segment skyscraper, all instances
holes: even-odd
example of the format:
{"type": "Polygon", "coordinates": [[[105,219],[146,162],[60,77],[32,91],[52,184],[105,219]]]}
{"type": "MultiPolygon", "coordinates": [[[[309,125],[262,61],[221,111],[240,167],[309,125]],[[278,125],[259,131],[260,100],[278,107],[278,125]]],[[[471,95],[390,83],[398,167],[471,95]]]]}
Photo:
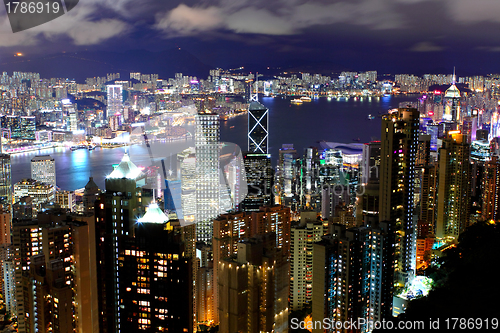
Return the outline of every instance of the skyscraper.
{"type": "Polygon", "coordinates": [[[247,195],[241,204],[240,208],[246,212],[259,211],[260,207],[272,205],[274,203],[272,193],[273,176],[274,174],[271,162],[271,158],[270,154],[243,153],[243,164],[244,162],[246,180],[248,187],[248,193],[247,195]]]}
{"type": "Polygon", "coordinates": [[[107,88],[107,100],[106,119],[117,114],[121,114],[122,108],[122,93],[123,87],[120,85],[108,85],[107,88]]]}
{"type": "Polygon", "coordinates": [[[136,219],[142,212],[142,207],[149,202],[151,194],[140,187],[145,185],[145,176],[137,166],[131,162],[129,156],[125,154],[120,163],[106,178],[105,183],[106,192],[101,194],[95,202],[96,227],[97,257],[98,264],[97,269],[97,275],[99,282],[98,288],[100,323],[99,332],[120,332],[122,321],[122,316],[120,312],[122,295],[120,286],[119,269],[119,256],[125,248],[125,243],[133,237],[136,219]]]}
{"type": "Polygon", "coordinates": [[[49,155],[41,155],[39,156],[35,156],[31,161],[31,178],[40,182],[52,185],[55,189],[56,185],[56,175],[55,160],[49,155]]]}
{"type": "Polygon", "coordinates": [[[216,218],[220,213],[220,196],[221,192],[220,175],[220,129],[219,116],[216,114],[200,114],[195,116],[196,127],[195,132],[196,164],[196,218],[197,225],[196,229],[197,233],[197,240],[211,245],[213,234],[213,225],[212,220],[216,218]]]}
{"type": "Polygon", "coordinates": [[[414,215],[414,195],[415,165],[418,143],[419,113],[416,109],[408,108],[401,108],[382,117],[382,123],[380,165],[380,196],[379,201],[380,221],[390,221],[394,223],[396,232],[396,264],[395,281],[402,285],[411,281],[415,273],[416,257],[416,239],[414,215]]]}
{"type": "MultiPolygon", "coordinates": [[[[366,322],[378,322],[392,315],[392,305],[394,262],[394,231],[390,222],[377,223],[373,225],[348,229],[344,226],[338,225],[333,226],[331,235],[325,236],[320,242],[313,244],[312,307],[312,322],[329,318],[332,323],[355,321],[362,318],[366,322]]],[[[336,327],[329,332],[350,332],[348,328],[336,327]]],[[[369,331],[367,325],[351,331],[362,332],[369,331]]],[[[315,328],[313,333],[322,333],[323,329],[315,328]]]]}
{"type": "Polygon", "coordinates": [[[459,133],[451,133],[447,138],[443,140],[443,146],[439,149],[438,190],[437,221],[436,224],[436,237],[442,238],[447,237],[451,237],[457,240],[460,234],[469,226],[470,216],[470,200],[471,196],[470,183],[470,171],[471,167],[470,162],[470,144],[467,143],[467,136],[459,133]]]}
{"type": "Polygon", "coordinates": [[[460,99],[461,95],[459,90],[456,86],[456,81],[455,72],[454,72],[452,81],[452,85],[445,91],[445,95],[444,100],[445,105],[443,117],[443,120],[454,122],[460,122],[460,99]]]}
{"type": "Polygon", "coordinates": [[[268,154],[268,109],[258,101],[256,95],[253,95],[250,103],[248,111],[248,149],[250,153],[264,154],[268,154]]]}
{"type": "Polygon", "coordinates": [[[11,162],[10,155],[6,154],[0,154],[0,203],[12,204],[12,194],[11,173],[11,162]]]}
{"type": "Polygon", "coordinates": [[[192,332],[193,326],[192,264],[191,259],[184,256],[184,245],[181,239],[181,233],[174,229],[164,212],[154,203],[149,205],[145,214],[136,221],[134,239],[126,245],[119,255],[120,275],[120,328],[122,332],[137,332],[141,331],[152,332],[192,332]]]}

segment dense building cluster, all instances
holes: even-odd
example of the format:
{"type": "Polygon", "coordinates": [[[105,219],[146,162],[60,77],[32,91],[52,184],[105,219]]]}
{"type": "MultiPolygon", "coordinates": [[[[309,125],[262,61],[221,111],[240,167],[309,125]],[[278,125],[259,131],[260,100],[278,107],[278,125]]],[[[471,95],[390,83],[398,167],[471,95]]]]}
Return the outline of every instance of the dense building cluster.
{"type": "MultiPolygon", "coordinates": [[[[133,73],[125,80],[118,73],[86,80],[84,85],[65,79],[42,79],[35,73],[2,74],[0,81],[3,92],[0,101],[2,144],[0,151],[0,242],[1,286],[7,316],[16,318],[19,332],[198,332],[218,327],[218,332],[289,332],[292,317],[319,323],[325,318],[343,322],[364,318],[367,324],[401,314],[409,302],[425,292],[410,289],[420,272],[433,264],[473,223],[500,219],[500,190],[498,76],[459,78],[454,75],[396,75],[394,80],[378,80],[377,72],[343,72],[335,78],[315,74],[297,73],[265,78],[235,70],[214,69],[206,80],[179,74],[165,81],[152,74],[133,73]],[[269,110],[258,99],[258,93],[296,95],[304,97],[346,98],[389,93],[420,93],[419,97],[381,115],[380,140],[364,143],[322,142],[301,152],[286,142],[275,157],[269,153],[269,110]],[[117,165],[110,166],[104,189],[99,189],[92,177],[81,191],[64,191],[57,187],[56,160],[45,154],[31,159],[31,177],[11,184],[11,153],[61,144],[70,149],[125,146],[142,141],[153,160],[152,144],[191,136],[193,146],[166,157],[171,165],[167,174],[165,155],[156,167],[139,168],[126,152],[117,165]],[[248,115],[247,145],[243,151],[220,142],[220,122],[239,113],[248,115]],[[240,102],[225,100],[227,96],[244,96],[240,102]],[[186,124],[194,126],[192,133],[185,129],[186,124]]],[[[369,324],[356,331],[371,331],[369,324]]],[[[317,326],[312,332],[325,332],[317,326]]],[[[349,331],[338,327],[330,331],[349,331]]]]}

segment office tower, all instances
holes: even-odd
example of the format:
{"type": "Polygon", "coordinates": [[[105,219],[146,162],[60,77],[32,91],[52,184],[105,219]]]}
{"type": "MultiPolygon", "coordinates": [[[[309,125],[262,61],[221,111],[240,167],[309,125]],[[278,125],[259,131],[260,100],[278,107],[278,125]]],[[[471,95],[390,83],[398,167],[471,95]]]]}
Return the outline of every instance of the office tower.
{"type": "Polygon", "coordinates": [[[451,237],[457,240],[460,234],[469,226],[470,216],[470,167],[470,146],[467,142],[466,136],[459,133],[452,133],[449,137],[443,140],[443,144],[439,151],[438,201],[437,210],[436,237],[441,238],[451,237]]]}
{"type": "Polygon", "coordinates": [[[283,144],[282,148],[279,151],[279,156],[276,175],[276,180],[277,190],[275,194],[278,197],[274,200],[277,203],[290,207],[295,210],[297,203],[296,191],[298,183],[298,178],[297,151],[293,148],[293,144],[283,144]]]}
{"type": "Polygon", "coordinates": [[[183,220],[182,207],[182,180],[165,180],[166,187],[164,191],[164,197],[165,209],[170,213],[176,215],[179,220],[183,220]]]}
{"type": "Polygon", "coordinates": [[[76,199],[75,192],[73,191],[59,190],[61,191],[56,191],[55,198],[55,203],[59,205],[62,208],[69,210],[70,212],[74,212],[76,209],[76,199]]]}
{"type": "Polygon", "coordinates": [[[89,177],[89,182],[85,185],[83,199],[84,212],[94,212],[94,205],[100,191],[97,185],[93,180],[93,177],[89,177]]]}
{"type": "Polygon", "coordinates": [[[248,187],[247,195],[240,205],[241,209],[246,212],[259,211],[260,207],[273,205],[274,201],[272,190],[274,173],[272,167],[270,154],[256,154],[247,152],[243,154],[243,160],[245,171],[246,180],[248,187]]]}
{"type": "Polygon", "coordinates": [[[197,114],[195,118],[196,127],[195,132],[196,164],[196,220],[197,224],[196,229],[198,241],[211,244],[213,235],[213,229],[212,220],[217,217],[220,213],[220,163],[219,159],[220,155],[220,129],[219,116],[216,114],[197,114]]]}
{"type": "Polygon", "coordinates": [[[253,95],[251,101],[249,105],[248,114],[248,150],[250,153],[261,154],[268,154],[268,130],[269,126],[268,115],[269,112],[267,108],[258,101],[256,95],[253,95]]]}
{"type": "MultiPolygon", "coordinates": [[[[382,321],[392,315],[392,309],[394,262],[394,231],[391,222],[378,222],[374,225],[348,229],[344,226],[337,225],[333,227],[333,234],[324,237],[321,241],[313,245],[314,256],[313,262],[312,315],[313,322],[327,318],[333,323],[338,322],[358,322],[358,319],[364,319],[365,323],[382,321]]],[[[333,327],[331,332],[349,332],[349,328],[339,327],[333,327]]],[[[355,330],[361,332],[369,331],[367,324],[355,330]]],[[[316,327],[313,332],[322,333],[324,329],[316,327]]]]}
{"type": "Polygon", "coordinates": [[[196,203],[196,157],[194,149],[187,149],[184,151],[177,154],[177,156],[180,173],[178,177],[181,181],[181,201],[182,213],[185,225],[195,223],[196,203]]]}
{"type": "Polygon", "coordinates": [[[55,189],[56,185],[56,175],[55,160],[49,155],[38,156],[34,157],[31,161],[31,178],[42,183],[51,184],[55,189]]]}
{"type": "Polygon", "coordinates": [[[22,179],[22,180],[14,184],[14,203],[20,202],[21,198],[28,196],[33,198],[32,205],[33,203],[33,215],[36,216],[40,209],[41,204],[45,202],[53,202],[55,198],[55,188],[53,185],[44,183],[31,179],[22,179]]]}
{"type": "Polygon", "coordinates": [[[307,304],[311,302],[312,298],[313,274],[313,256],[314,258],[313,244],[320,241],[323,236],[327,233],[328,226],[316,218],[317,214],[314,212],[302,212],[300,223],[291,228],[290,273],[290,290],[289,294],[290,302],[290,309],[293,311],[301,310],[307,304]]]}
{"type": "Polygon", "coordinates": [[[395,225],[397,241],[396,252],[396,263],[395,282],[404,285],[412,280],[415,272],[415,254],[416,238],[414,220],[414,197],[415,165],[418,141],[419,114],[417,110],[409,108],[401,108],[382,117],[380,177],[379,216],[380,221],[390,221],[395,225]]]}
{"type": "Polygon", "coordinates": [[[485,166],[485,170],[483,175],[482,184],[483,191],[482,196],[482,216],[485,221],[489,221],[491,220],[495,221],[500,220],[500,164],[499,160],[497,156],[493,156],[491,161],[487,162],[485,166]]]}
{"type": "Polygon", "coordinates": [[[126,245],[119,255],[120,275],[119,287],[120,293],[120,318],[121,324],[118,331],[127,332],[137,332],[141,331],[152,332],[193,332],[192,307],[193,298],[192,291],[192,266],[191,259],[184,257],[184,247],[180,233],[176,232],[163,211],[155,202],[149,205],[145,214],[136,221],[134,239],[126,245]]]}
{"type": "Polygon", "coordinates": [[[281,249],[275,249],[274,235],[267,234],[248,239],[238,244],[237,256],[225,260],[219,264],[220,276],[218,282],[219,286],[219,315],[220,321],[219,328],[221,332],[288,332],[288,304],[287,300],[289,283],[288,276],[289,265],[286,258],[281,249]]]}
{"type": "Polygon", "coordinates": [[[124,243],[134,235],[134,226],[137,218],[146,204],[150,202],[151,194],[140,188],[145,185],[145,176],[137,166],[131,162],[129,157],[126,153],[119,164],[105,179],[105,192],[99,195],[99,199],[95,201],[96,231],[96,241],[98,245],[97,260],[99,264],[97,268],[99,304],[100,323],[99,332],[120,332],[123,321],[119,310],[123,296],[120,289],[119,268],[118,256],[124,251],[124,243]]]}
{"type": "MultiPolygon", "coordinates": [[[[456,122],[460,122],[460,111],[461,113],[460,105],[460,101],[461,95],[459,90],[456,86],[455,72],[453,75],[452,84],[445,92],[444,101],[444,105],[445,103],[444,109],[443,120],[447,121],[456,122]]],[[[454,130],[457,128],[453,128],[454,130]]]]}
{"type": "Polygon", "coordinates": [[[0,203],[9,205],[12,204],[12,194],[11,173],[11,162],[10,155],[6,154],[0,154],[0,203]]]}
{"type": "Polygon", "coordinates": [[[304,155],[300,162],[300,175],[299,179],[300,183],[299,192],[300,190],[300,204],[303,209],[311,209],[319,211],[321,206],[321,197],[318,188],[317,174],[319,169],[320,159],[317,148],[313,147],[305,149],[304,155]]]}
{"type": "Polygon", "coordinates": [[[122,85],[107,85],[107,102],[106,115],[106,119],[108,119],[112,116],[117,115],[121,115],[122,109],[122,92],[123,88],[122,85]]]}

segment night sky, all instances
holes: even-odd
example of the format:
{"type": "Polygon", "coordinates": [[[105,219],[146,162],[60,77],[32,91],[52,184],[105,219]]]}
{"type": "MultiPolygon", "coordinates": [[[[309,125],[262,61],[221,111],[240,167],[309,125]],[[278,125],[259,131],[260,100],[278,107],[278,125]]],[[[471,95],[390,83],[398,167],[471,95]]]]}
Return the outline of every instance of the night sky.
{"type": "Polygon", "coordinates": [[[76,8],[56,20],[29,30],[12,34],[3,5],[0,14],[0,63],[9,59],[17,52],[22,52],[27,57],[40,57],[62,52],[103,51],[123,52],[125,58],[129,50],[161,51],[180,47],[210,66],[228,68],[244,66],[258,70],[269,67],[293,68],[308,65],[313,71],[321,67],[330,70],[377,70],[381,73],[451,73],[455,65],[458,75],[483,75],[500,71],[500,0],[293,0],[208,0],[204,1],[164,0],[81,0],[76,8]]]}

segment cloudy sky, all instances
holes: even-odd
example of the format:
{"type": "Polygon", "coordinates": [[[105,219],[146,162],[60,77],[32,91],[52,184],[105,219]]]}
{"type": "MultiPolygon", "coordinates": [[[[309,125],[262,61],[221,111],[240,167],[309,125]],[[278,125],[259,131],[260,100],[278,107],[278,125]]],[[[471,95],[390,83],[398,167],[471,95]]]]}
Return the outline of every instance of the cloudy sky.
{"type": "Polygon", "coordinates": [[[31,57],[63,52],[111,50],[123,52],[140,49],[157,51],[178,47],[184,48],[207,64],[228,68],[241,65],[278,66],[291,66],[305,63],[357,70],[375,69],[388,72],[414,72],[418,73],[451,71],[455,65],[458,72],[485,74],[491,72],[500,72],[500,62],[496,61],[500,55],[500,0],[223,0],[81,0],[76,8],[56,20],[29,30],[13,34],[5,10],[0,10],[0,57],[7,57],[16,52],[22,52],[31,57]]]}

